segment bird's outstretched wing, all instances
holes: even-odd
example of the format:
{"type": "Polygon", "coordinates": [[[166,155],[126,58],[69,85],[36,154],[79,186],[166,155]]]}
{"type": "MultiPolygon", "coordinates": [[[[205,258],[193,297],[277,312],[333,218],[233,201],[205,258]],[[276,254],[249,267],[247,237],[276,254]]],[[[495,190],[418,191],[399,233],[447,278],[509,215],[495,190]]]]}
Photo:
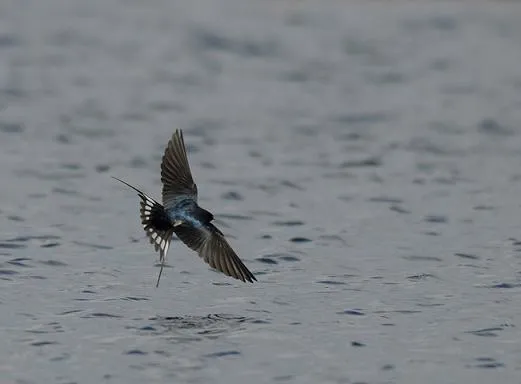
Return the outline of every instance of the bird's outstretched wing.
{"type": "Polygon", "coordinates": [[[197,187],[193,180],[188,162],[186,150],[184,143],[183,135],[181,130],[176,130],[168,144],[165,150],[161,166],[161,180],[163,184],[162,197],[164,205],[166,209],[173,207],[179,199],[190,198],[197,202],[197,187]]]}
{"type": "Polygon", "coordinates": [[[140,216],[142,225],[150,241],[154,246],[156,251],[160,252],[161,271],[157,283],[158,286],[162,270],[172,237],[173,233],[173,228],[167,215],[162,205],[135,187],[124,181],[118,178],[112,177],[135,190],[140,198],[140,216]]]}
{"type": "Polygon", "coordinates": [[[198,228],[186,223],[174,227],[174,230],[179,239],[190,248],[198,253],[200,257],[213,268],[217,269],[227,275],[244,282],[248,281],[252,283],[256,280],[255,276],[250,272],[227,242],[220,230],[210,223],[198,228]]]}

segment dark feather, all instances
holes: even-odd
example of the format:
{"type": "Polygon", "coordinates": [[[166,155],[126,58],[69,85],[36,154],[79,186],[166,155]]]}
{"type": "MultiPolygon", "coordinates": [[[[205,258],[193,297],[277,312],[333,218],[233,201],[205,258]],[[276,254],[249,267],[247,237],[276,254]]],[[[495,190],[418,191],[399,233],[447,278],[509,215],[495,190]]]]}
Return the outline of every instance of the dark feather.
{"type": "Polygon", "coordinates": [[[178,238],[190,248],[198,253],[200,257],[213,268],[218,270],[227,275],[243,281],[244,282],[248,281],[253,283],[256,279],[254,275],[249,271],[226,241],[221,231],[210,223],[198,228],[187,224],[183,224],[173,228],[178,238]]]}
{"type": "Polygon", "coordinates": [[[197,187],[193,180],[190,169],[183,137],[182,131],[176,130],[168,144],[163,157],[161,167],[161,180],[163,184],[162,197],[163,203],[167,209],[173,207],[179,199],[189,197],[197,201],[197,187]]]}

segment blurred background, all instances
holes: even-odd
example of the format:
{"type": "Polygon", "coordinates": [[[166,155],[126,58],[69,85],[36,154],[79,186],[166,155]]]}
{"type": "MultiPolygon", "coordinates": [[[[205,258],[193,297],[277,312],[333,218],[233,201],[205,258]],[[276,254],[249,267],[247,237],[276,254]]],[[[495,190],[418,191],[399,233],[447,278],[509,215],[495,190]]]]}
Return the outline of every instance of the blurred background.
{"type": "Polygon", "coordinates": [[[25,0],[0,2],[0,340],[0,383],[463,383],[518,382],[521,369],[520,305],[521,207],[521,4],[511,1],[397,1],[197,0],[193,1],[73,0],[25,0]],[[183,129],[201,205],[216,214],[218,224],[259,283],[247,285],[212,271],[181,243],[173,242],[159,289],[155,287],[159,259],[140,226],[137,195],[109,177],[118,176],[160,200],[160,161],[167,143],[176,128],[183,129]]]}

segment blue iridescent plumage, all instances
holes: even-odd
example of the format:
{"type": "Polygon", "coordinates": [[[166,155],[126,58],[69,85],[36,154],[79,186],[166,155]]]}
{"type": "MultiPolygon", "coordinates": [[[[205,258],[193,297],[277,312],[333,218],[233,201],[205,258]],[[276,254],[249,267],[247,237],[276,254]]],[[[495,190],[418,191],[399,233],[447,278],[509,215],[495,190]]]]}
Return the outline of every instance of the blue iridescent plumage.
{"type": "Polygon", "coordinates": [[[190,248],[198,253],[211,267],[239,280],[252,282],[257,280],[242,262],[227,242],[220,230],[211,223],[214,217],[212,213],[198,206],[197,201],[197,187],[193,180],[189,166],[182,131],[176,130],[168,144],[163,157],[161,167],[161,180],[163,184],[162,195],[163,204],[159,203],[133,186],[120,179],[113,177],[135,190],[141,199],[140,206],[140,214],[143,227],[150,241],[160,253],[161,268],[156,286],[158,286],[166,256],[173,234],[190,248]]]}

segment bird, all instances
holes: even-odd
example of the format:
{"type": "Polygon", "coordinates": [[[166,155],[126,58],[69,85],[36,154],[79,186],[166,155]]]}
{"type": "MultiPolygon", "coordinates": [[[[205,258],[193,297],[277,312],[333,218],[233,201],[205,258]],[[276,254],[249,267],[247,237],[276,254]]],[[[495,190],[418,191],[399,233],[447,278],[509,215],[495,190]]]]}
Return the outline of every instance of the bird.
{"type": "Polygon", "coordinates": [[[141,223],[150,242],[160,254],[160,260],[161,266],[156,285],[158,287],[172,238],[174,234],[188,247],[195,252],[211,267],[229,276],[242,281],[252,283],[257,280],[253,274],[244,264],[226,240],[224,234],[211,222],[215,219],[212,213],[198,205],[198,190],[191,173],[182,131],[178,128],[173,134],[165,149],[161,164],[162,204],[152,198],[134,186],[116,177],[112,177],[136,191],[140,199],[140,213],[141,223]]]}

